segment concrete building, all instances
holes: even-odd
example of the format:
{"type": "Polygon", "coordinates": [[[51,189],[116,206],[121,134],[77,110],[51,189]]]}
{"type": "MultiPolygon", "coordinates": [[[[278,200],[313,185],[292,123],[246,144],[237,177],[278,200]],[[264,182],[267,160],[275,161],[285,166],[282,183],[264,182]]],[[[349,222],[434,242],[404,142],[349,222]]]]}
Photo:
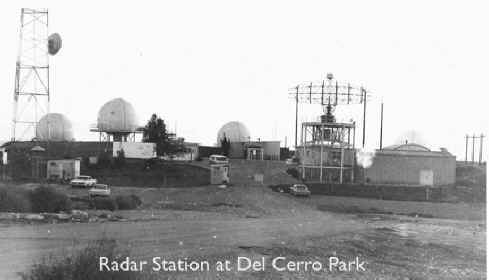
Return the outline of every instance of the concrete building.
{"type": "Polygon", "coordinates": [[[443,148],[441,151],[432,151],[426,147],[413,143],[408,143],[401,145],[396,145],[387,147],[381,150],[377,150],[373,159],[372,165],[364,171],[364,178],[366,183],[377,184],[421,185],[430,186],[440,186],[453,185],[455,181],[456,158],[443,148]]]}
{"type": "Polygon", "coordinates": [[[80,159],[61,159],[57,160],[47,160],[47,170],[46,177],[47,179],[58,180],[62,179],[63,180],[69,180],[74,178],[80,175],[80,159]]]}

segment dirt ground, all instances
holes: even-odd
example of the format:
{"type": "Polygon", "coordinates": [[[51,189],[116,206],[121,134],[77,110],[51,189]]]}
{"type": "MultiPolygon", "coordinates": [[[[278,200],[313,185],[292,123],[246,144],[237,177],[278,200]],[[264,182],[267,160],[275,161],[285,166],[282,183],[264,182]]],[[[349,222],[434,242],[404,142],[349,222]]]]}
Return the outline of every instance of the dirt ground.
{"type": "MultiPolygon", "coordinates": [[[[234,265],[230,272],[218,272],[212,269],[208,272],[161,273],[161,279],[484,279],[486,272],[486,237],[485,204],[446,203],[383,201],[348,197],[314,196],[307,198],[296,198],[286,194],[276,193],[264,187],[234,187],[223,189],[213,186],[181,189],[120,188],[113,187],[113,194],[136,194],[143,199],[142,209],[118,212],[127,220],[120,222],[72,223],[56,224],[0,224],[0,279],[15,279],[16,272],[25,271],[34,263],[47,256],[61,257],[74,252],[89,242],[103,237],[114,238],[120,245],[130,250],[130,257],[147,260],[156,257],[163,257],[171,259],[186,258],[214,262],[225,259],[231,260],[234,265]],[[341,271],[324,269],[320,271],[279,271],[270,265],[275,257],[284,257],[288,260],[303,261],[318,261],[326,267],[332,257],[342,260],[353,260],[357,257],[366,262],[366,271],[341,271]],[[237,257],[247,257],[257,260],[265,259],[265,268],[256,272],[246,271],[237,272],[237,257]]],[[[58,189],[72,195],[82,195],[87,191],[58,185],[58,189]]],[[[19,187],[34,187],[27,184],[19,187]]]]}

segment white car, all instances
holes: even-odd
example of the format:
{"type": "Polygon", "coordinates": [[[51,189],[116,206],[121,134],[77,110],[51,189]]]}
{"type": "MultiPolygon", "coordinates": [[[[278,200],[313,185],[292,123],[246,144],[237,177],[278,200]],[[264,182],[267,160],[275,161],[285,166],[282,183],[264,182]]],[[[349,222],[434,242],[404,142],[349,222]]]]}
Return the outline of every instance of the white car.
{"type": "Polygon", "coordinates": [[[310,196],[311,194],[311,193],[307,187],[306,185],[302,184],[294,184],[290,189],[290,194],[294,195],[295,196],[310,196]]]}
{"type": "Polygon", "coordinates": [[[96,179],[91,177],[91,176],[80,175],[70,181],[70,185],[73,187],[90,187],[94,186],[97,182],[97,180],[96,179]]]}
{"type": "Polygon", "coordinates": [[[93,197],[100,196],[106,197],[110,196],[111,192],[111,191],[108,185],[104,184],[95,184],[92,188],[88,190],[88,193],[89,197],[93,197]]]}
{"type": "Polygon", "coordinates": [[[228,164],[229,162],[229,161],[227,157],[222,155],[211,155],[209,158],[209,164],[228,164]]]}

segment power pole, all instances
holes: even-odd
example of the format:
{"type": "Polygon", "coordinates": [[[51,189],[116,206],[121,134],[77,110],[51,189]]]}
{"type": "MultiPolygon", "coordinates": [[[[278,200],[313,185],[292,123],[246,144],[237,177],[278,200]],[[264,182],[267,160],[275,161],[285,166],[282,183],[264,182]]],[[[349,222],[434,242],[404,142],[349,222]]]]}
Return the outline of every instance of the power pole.
{"type": "Polygon", "coordinates": [[[299,92],[299,86],[297,86],[296,89],[296,94],[295,99],[296,103],[295,112],[295,148],[297,151],[297,140],[298,134],[297,136],[298,130],[297,132],[298,122],[298,108],[299,96],[298,98],[299,92]]]}
{"type": "Polygon", "coordinates": [[[383,132],[383,110],[384,104],[382,100],[381,105],[381,112],[380,129],[380,150],[382,150],[383,132]]]}
{"type": "Polygon", "coordinates": [[[364,105],[363,110],[363,129],[362,144],[362,148],[366,147],[365,146],[365,137],[366,127],[365,129],[366,121],[366,106],[367,102],[366,97],[367,99],[367,94],[366,90],[362,87],[361,91],[362,91],[364,97],[363,98],[364,105]]]}
{"type": "Polygon", "coordinates": [[[482,133],[480,136],[480,142],[479,157],[479,164],[482,164],[483,147],[483,140],[484,136],[482,133]]]}

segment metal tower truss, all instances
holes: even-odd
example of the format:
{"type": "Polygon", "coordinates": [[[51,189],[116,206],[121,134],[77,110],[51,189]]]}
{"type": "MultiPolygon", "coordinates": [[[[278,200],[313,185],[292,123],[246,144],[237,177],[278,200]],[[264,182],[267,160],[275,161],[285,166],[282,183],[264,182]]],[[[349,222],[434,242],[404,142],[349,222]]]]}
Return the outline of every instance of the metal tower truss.
{"type": "Polygon", "coordinates": [[[19,46],[16,65],[13,117],[12,130],[12,140],[31,139],[35,138],[37,124],[40,118],[45,114],[49,113],[49,102],[50,98],[49,83],[49,70],[48,37],[49,32],[48,23],[48,13],[47,9],[32,9],[24,8],[21,10],[19,46]]]}
{"type": "Polygon", "coordinates": [[[316,104],[323,106],[323,110],[340,105],[344,105],[363,104],[363,120],[362,143],[363,148],[365,145],[365,127],[367,103],[372,99],[369,91],[363,87],[355,86],[349,83],[340,82],[334,79],[332,74],[329,73],[326,80],[299,84],[293,87],[288,90],[289,97],[294,98],[295,104],[295,146],[297,149],[298,143],[298,125],[299,103],[316,104]]]}

